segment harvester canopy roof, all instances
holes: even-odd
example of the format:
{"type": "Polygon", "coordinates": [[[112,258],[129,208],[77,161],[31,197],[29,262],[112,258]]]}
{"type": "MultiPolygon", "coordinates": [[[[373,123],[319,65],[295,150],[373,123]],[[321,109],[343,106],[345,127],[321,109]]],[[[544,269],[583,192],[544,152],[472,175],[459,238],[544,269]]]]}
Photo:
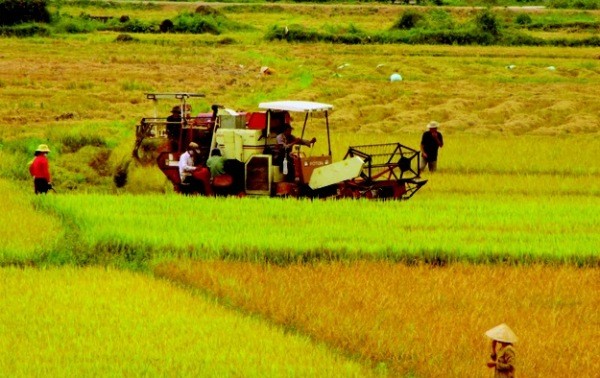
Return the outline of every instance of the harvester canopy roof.
{"type": "Polygon", "coordinates": [[[190,93],[184,92],[186,93],[146,93],[146,98],[150,100],[167,99],[176,99],[180,100],[190,98],[205,97],[205,95],[200,93],[190,93]]]}
{"type": "Polygon", "coordinates": [[[327,111],[333,109],[333,105],[322,103],[306,101],[277,101],[273,102],[264,102],[259,104],[259,109],[274,110],[294,112],[301,112],[306,113],[327,111]]]}

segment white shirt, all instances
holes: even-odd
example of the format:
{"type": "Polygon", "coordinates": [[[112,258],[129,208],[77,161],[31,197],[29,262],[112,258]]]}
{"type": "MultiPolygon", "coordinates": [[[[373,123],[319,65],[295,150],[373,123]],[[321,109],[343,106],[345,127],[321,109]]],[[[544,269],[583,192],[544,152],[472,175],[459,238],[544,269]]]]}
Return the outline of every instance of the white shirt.
{"type": "Polygon", "coordinates": [[[189,152],[190,151],[187,151],[181,155],[179,161],[179,165],[178,163],[179,169],[180,177],[182,181],[187,177],[190,176],[195,169],[193,158],[189,152]]]}

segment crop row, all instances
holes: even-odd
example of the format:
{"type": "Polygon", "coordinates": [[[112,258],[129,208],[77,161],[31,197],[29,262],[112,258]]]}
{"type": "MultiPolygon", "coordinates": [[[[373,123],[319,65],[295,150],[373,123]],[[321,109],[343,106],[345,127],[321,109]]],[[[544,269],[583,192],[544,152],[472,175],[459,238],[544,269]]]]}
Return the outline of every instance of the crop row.
{"type": "Polygon", "coordinates": [[[276,200],[265,198],[216,198],[151,195],[134,196],[88,195],[52,196],[37,199],[36,205],[40,210],[54,213],[63,220],[74,240],[57,252],[67,260],[72,259],[83,263],[107,261],[145,265],[154,260],[185,256],[197,259],[229,258],[235,260],[266,261],[288,263],[296,261],[369,259],[411,262],[420,261],[442,264],[454,261],[527,263],[531,262],[570,263],[580,265],[598,265],[600,237],[597,232],[599,202],[597,197],[539,196],[534,198],[518,195],[507,195],[502,198],[492,195],[468,195],[444,193],[405,202],[276,200]]]}

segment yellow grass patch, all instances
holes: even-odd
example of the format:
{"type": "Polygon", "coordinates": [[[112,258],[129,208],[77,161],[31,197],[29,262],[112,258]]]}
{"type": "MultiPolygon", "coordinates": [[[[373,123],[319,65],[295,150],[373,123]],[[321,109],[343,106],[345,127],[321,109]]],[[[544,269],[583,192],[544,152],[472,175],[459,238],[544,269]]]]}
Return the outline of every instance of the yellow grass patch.
{"type": "Polygon", "coordinates": [[[521,339],[517,345],[517,375],[527,377],[594,377],[597,373],[596,345],[600,342],[598,330],[600,299],[600,272],[596,269],[579,269],[570,267],[536,266],[521,267],[454,265],[438,268],[367,262],[297,265],[284,267],[225,262],[180,262],[158,266],[155,274],[209,292],[251,312],[262,314],[277,323],[299,329],[315,338],[357,354],[366,360],[384,363],[395,375],[484,377],[492,374],[485,365],[489,352],[489,341],[483,335],[484,331],[500,323],[507,323],[521,339]]]}
{"type": "Polygon", "coordinates": [[[0,354],[0,376],[92,377],[109,376],[266,377],[313,376],[362,377],[371,375],[369,371],[355,362],[334,353],[304,336],[287,333],[260,320],[227,310],[210,300],[192,294],[165,282],[161,282],[144,275],[99,268],[67,268],[42,270],[0,269],[0,354]]]}

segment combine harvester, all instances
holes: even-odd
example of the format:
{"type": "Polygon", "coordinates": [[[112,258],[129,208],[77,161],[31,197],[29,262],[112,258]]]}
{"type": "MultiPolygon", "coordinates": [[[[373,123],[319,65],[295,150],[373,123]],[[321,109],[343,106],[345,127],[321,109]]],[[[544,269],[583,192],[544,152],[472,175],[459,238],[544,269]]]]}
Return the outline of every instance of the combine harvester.
{"type": "Polygon", "coordinates": [[[333,109],[332,105],[322,103],[302,101],[281,101],[260,103],[256,112],[235,112],[218,105],[212,105],[212,113],[202,113],[194,117],[188,113],[190,99],[205,97],[201,94],[185,93],[152,94],[146,94],[147,99],[155,101],[166,99],[178,103],[182,112],[178,141],[168,140],[166,118],[143,118],[137,128],[133,156],[138,158],[138,151],[146,139],[160,138],[164,139],[157,158],[158,167],[172,183],[176,192],[186,192],[181,183],[178,168],[179,158],[190,142],[196,142],[200,147],[197,165],[204,165],[214,149],[218,148],[226,159],[225,164],[228,180],[215,180],[211,182],[215,194],[305,197],[303,198],[358,198],[381,199],[409,199],[428,181],[420,179],[419,163],[420,157],[419,151],[397,143],[355,146],[349,147],[343,160],[334,163],[332,156],[328,114],[333,109]],[[304,116],[299,138],[304,137],[309,119],[323,119],[327,137],[327,155],[312,156],[312,147],[296,145],[290,156],[293,162],[295,176],[293,180],[286,181],[280,165],[275,162],[276,137],[291,118],[291,114],[304,116]]]}

